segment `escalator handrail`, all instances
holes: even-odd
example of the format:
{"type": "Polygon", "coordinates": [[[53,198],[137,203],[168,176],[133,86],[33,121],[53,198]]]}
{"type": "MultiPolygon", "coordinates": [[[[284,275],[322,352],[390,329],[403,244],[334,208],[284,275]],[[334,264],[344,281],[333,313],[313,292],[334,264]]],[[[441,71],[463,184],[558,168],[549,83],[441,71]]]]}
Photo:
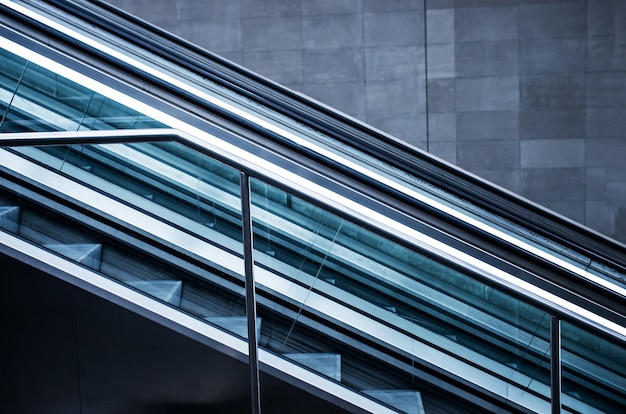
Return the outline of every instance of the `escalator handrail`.
{"type": "Polygon", "coordinates": [[[90,2],[49,0],[51,4],[86,21],[169,60],[186,69],[204,76],[268,107],[323,132],[367,153],[400,170],[404,171],[451,192],[499,216],[520,224],[534,232],[609,265],[618,267],[626,263],[626,246],[620,243],[509,192],[488,183],[403,142],[344,115],[335,110],[283,87],[254,73],[187,42],[100,0],[94,0],[90,2]],[[101,19],[103,10],[116,19],[101,19]],[[150,36],[137,36],[144,32],[150,36]]]}
{"type": "MultiPolygon", "coordinates": [[[[554,265],[566,270],[568,272],[575,274],[583,279],[591,282],[591,284],[602,289],[608,289],[616,291],[623,297],[625,296],[619,287],[615,288],[615,285],[602,278],[597,277],[586,268],[574,265],[570,263],[540,249],[532,248],[534,247],[523,243],[522,244],[527,251],[532,255],[538,256],[554,265]]],[[[503,234],[502,237],[506,237],[508,235],[503,234]]],[[[475,223],[475,225],[479,225],[481,223],[475,223]]],[[[147,105],[143,105],[144,109],[147,105]]],[[[510,236],[509,239],[513,239],[510,236]]]]}
{"type": "MultiPolygon", "coordinates": [[[[317,204],[334,212],[345,214],[346,209],[360,210],[352,217],[361,223],[368,223],[387,228],[386,234],[393,235],[392,239],[410,240],[421,250],[425,249],[436,250],[439,257],[448,262],[457,264],[469,270],[483,280],[487,280],[519,295],[536,304],[601,331],[621,341],[626,341],[626,326],[602,317],[587,309],[583,303],[575,303],[521,279],[491,264],[482,262],[471,254],[456,249],[438,240],[392,220],[384,214],[359,205],[346,196],[331,192],[318,184],[310,183],[304,193],[317,204]]],[[[197,138],[204,133],[197,130],[195,136],[180,130],[155,129],[151,130],[72,131],[19,134],[0,134],[0,146],[10,143],[15,146],[26,145],[46,145],[94,143],[110,143],[175,140],[200,150],[207,155],[223,161],[228,161],[228,151],[221,143],[197,138]]],[[[255,176],[261,175],[262,179],[280,188],[286,187],[302,193],[302,188],[290,183],[302,181],[294,178],[288,179],[292,174],[279,168],[274,171],[261,171],[276,168],[261,159],[254,160],[255,156],[239,154],[239,162],[232,166],[255,176]]]]}

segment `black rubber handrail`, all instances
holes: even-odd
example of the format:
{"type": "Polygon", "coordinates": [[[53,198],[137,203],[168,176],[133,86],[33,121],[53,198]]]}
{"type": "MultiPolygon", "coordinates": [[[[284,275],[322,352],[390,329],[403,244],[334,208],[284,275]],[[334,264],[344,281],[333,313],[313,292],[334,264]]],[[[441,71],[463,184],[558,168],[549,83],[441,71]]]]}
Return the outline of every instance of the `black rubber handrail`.
{"type": "MultiPolygon", "coordinates": [[[[47,0],[47,3],[168,60],[186,69],[313,128],[411,175],[415,176],[479,207],[606,265],[622,271],[626,270],[626,246],[549,211],[466,173],[402,142],[270,81],[113,7],[98,0],[87,1],[73,0],[47,0]],[[110,17],[103,20],[103,15],[110,17]]],[[[275,135],[267,137],[308,157],[316,156],[275,135]]],[[[386,193],[391,191],[370,179],[367,183],[386,193]]],[[[396,192],[393,197],[407,198],[396,192]]],[[[354,177],[360,181],[364,177],[354,177]]]]}

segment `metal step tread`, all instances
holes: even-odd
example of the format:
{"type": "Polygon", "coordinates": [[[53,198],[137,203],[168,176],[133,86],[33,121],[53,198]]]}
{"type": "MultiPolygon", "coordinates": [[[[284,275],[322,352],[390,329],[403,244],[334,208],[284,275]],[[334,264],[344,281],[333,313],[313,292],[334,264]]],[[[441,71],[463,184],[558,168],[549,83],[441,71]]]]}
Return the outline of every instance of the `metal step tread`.
{"type": "Polygon", "coordinates": [[[341,355],[334,353],[291,353],[287,354],[283,354],[283,356],[315,371],[338,381],[341,381],[341,355]]]}
{"type": "Polygon", "coordinates": [[[43,246],[63,256],[96,270],[100,269],[102,258],[102,245],[95,243],[77,243],[73,244],[53,243],[43,244],[43,246]]]}
{"type": "MultiPolygon", "coordinates": [[[[220,327],[225,329],[243,338],[248,339],[248,331],[247,316],[225,316],[223,317],[209,317],[203,318],[213,324],[220,327]]],[[[257,341],[260,336],[261,329],[262,319],[257,317],[256,320],[256,327],[257,341]]]]}
{"type": "Polygon", "coordinates": [[[141,280],[137,281],[130,281],[124,282],[129,285],[166,302],[178,307],[180,305],[182,294],[182,281],[178,280],[141,280]]]}
{"type": "Polygon", "coordinates": [[[20,217],[20,208],[17,206],[0,206],[0,228],[8,231],[14,233],[19,233],[20,217]]]}
{"type": "Polygon", "coordinates": [[[407,414],[425,414],[425,412],[420,392],[413,390],[363,390],[362,392],[401,411],[407,414]]]}

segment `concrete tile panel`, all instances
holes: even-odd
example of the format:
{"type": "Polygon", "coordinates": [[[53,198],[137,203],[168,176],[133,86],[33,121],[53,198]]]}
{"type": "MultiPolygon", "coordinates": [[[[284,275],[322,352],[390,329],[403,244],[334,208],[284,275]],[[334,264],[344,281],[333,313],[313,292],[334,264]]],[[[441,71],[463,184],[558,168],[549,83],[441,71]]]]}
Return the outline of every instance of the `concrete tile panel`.
{"type": "Polygon", "coordinates": [[[434,10],[426,10],[426,43],[429,44],[454,43],[455,39],[455,26],[454,21],[455,13],[453,9],[438,9],[434,10]]]}
{"type": "Polygon", "coordinates": [[[429,113],[444,113],[446,112],[451,113],[456,111],[456,80],[452,78],[446,79],[434,79],[428,81],[427,97],[428,101],[428,109],[429,113]]]}
{"type": "Polygon", "coordinates": [[[298,50],[279,51],[270,51],[248,52],[243,53],[243,65],[248,68],[270,79],[282,84],[302,83],[303,79],[303,65],[302,52],[298,50]]]}
{"type": "MultiPolygon", "coordinates": [[[[179,36],[184,37],[182,34],[185,24],[183,24],[177,20],[171,20],[165,21],[151,22],[160,28],[175,35],[179,36]]],[[[142,16],[137,16],[140,17],[142,16]]]]}
{"type": "Polygon", "coordinates": [[[452,113],[436,113],[428,112],[429,142],[452,142],[456,141],[456,114],[452,113]]]}
{"type": "Polygon", "coordinates": [[[419,114],[415,115],[401,115],[381,117],[372,116],[368,116],[367,121],[370,125],[419,148],[423,148],[426,140],[426,127],[425,114],[419,114]]]}
{"type": "Polygon", "coordinates": [[[365,77],[367,81],[385,81],[424,76],[424,46],[384,46],[382,47],[370,47],[364,49],[365,57],[365,77]]]}
{"type": "Polygon", "coordinates": [[[608,73],[590,73],[587,77],[587,106],[591,108],[600,108],[604,107],[609,108],[626,107],[626,73],[620,73],[610,72],[608,73]]]}
{"type": "Polygon", "coordinates": [[[519,159],[520,155],[519,144],[515,141],[457,141],[457,159],[458,165],[471,171],[480,170],[495,170],[518,169],[520,165],[519,159]]]}
{"type": "Polygon", "coordinates": [[[622,165],[621,167],[617,166],[609,167],[606,168],[607,181],[626,181],[626,169],[622,165]]]}
{"type": "Polygon", "coordinates": [[[586,166],[590,168],[621,168],[623,171],[626,161],[626,139],[620,138],[611,138],[601,139],[597,139],[587,140],[586,147],[586,166]]]}
{"type": "Polygon", "coordinates": [[[609,233],[610,236],[623,243],[626,243],[626,208],[619,207],[618,205],[616,218],[615,223],[615,231],[611,234],[609,233]]]}
{"type": "Polygon", "coordinates": [[[519,137],[519,116],[518,111],[489,111],[467,112],[460,112],[456,113],[457,137],[459,141],[510,140],[517,140],[519,137]]]}
{"type": "Polygon", "coordinates": [[[585,76],[581,75],[530,75],[521,77],[520,86],[520,106],[522,110],[531,109],[584,108],[586,103],[585,98],[585,76]]]}
{"type": "Polygon", "coordinates": [[[517,75],[519,64],[519,42],[516,40],[498,41],[470,42],[459,43],[455,45],[456,75],[460,77],[495,76],[517,75]]]}
{"type": "Polygon", "coordinates": [[[387,0],[383,1],[377,0],[362,0],[364,12],[379,12],[400,11],[423,10],[423,0],[387,0]]]}
{"type": "Polygon", "coordinates": [[[367,46],[387,46],[410,45],[424,45],[424,16],[423,12],[404,11],[406,12],[397,12],[379,13],[375,14],[369,13],[364,13],[364,44],[367,46]]]}
{"type": "Polygon", "coordinates": [[[573,138],[584,137],[586,134],[586,111],[583,109],[566,109],[562,110],[558,109],[554,110],[539,109],[537,110],[524,110],[520,112],[520,138],[573,138]]]}
{"type": "Polygon", "coordinates": [[[365,121],[365,92],[362,83],[333,83],[311,84],[305,84],[302,89],[303,93],[334,108],[358,119],[365,121]]]}
{"type": "Polygon", "coordinates": [[[570,1],[568,0],[519,0],[520,5],[526,5],[531,4],[529,5],[538,4],[542,4],[557,3],[561,3],[565,1],[570,1]]]}
{"type": "Polygon", "coordinates": [[[209,0],[183,0],[185,1],[173,2],[178,4],[179,17],[180,21],[197,20],[234,19],[238,19],[240,16],[240,6],[239,1],[209,0]]]}
{"type": "Polygon", "coordinates": [[[512,6],[516,6],[520,0],[456,0],[455,4],[456,8],[478,8],[493,7],[512,6]]]}
{"type": "Polygon", "coordinates": [[[365,86],[366,93],[367,113],[368,117],[375,117],[379,118],[388,117],[394,115],[415,115],[419,113],[425,113],[425,87],[421,85],[418,78],[408,78],[402,80],[379,82],[368,82],[365,86]]]}
{"type": "Polygon", "coordinates": [[[168,0],[121,0],[121,8],[130,13],[150,22],[174,21],[179,21],[178,8],[176,2],[168,0]]]}
{"type": "Polygon", "coordinates": [[[626,118],[626,109],[622,108],[586,108],[586,134],[588,138],[603,137],[624,137],[624,121],[626,118]]]}
{"type": "Polygon", "coordinates": [[[471,171],[474,174],[485,180],[508,190],[519,193],[520,189],[520,169],[487,170],[475,169],[471,171]]]}
{"type": "Polygon", "coordinates": [[[451,163],[456,164],[456,142],[432,142],[428,144],[428,149],[429,153],[446,161],[451,163]]]}
{"type": "Polygon", "coordinates": [[[576,168],[585,166],[585,139],[554,139],[550,140],[521,140],[521,167],[526,169],[531,168],[576,168]]]}
{"type": "Polygon", "coordinates": [[[530,199],[539,202],[543,204],[547,202],[580,201],[584,200],[585,194],[585,187],[584,182],[585,174],[583,168],[556,168],[540,169],[521,169],[521,194],[530,199]]]}
{"type": "Polygon", "coordinates": [[[621,1],[617,1],[614,3],[615,11],[615,28],[614,32],[616,47],[622,50],[626,47],[626,2],[621,1]]]}
{"type": "Polygon", "coordinates": [[[585,171],[585,199],[588,201],[593,201],[597,200],[599,201],[607,199],[607,177],[606,168],[597,167],[599,168],[587,168],[585,171]]]}
{"type": "Polygon", "coordinates": [[[353,47],[362,45],[363,33],[362,18],[360,14],[338,14],[336,15],[324,15],[304,16],[302,21],[303,29],[303,47],[313,49],[330,48],[353,47]]]}
{"type": "Polygon", "coordinates": [[[600,36],[596,37],[591,37],[586,39],[587,47],[587,52],[586,67],[588,71],[601,71],[603,72],[611,70],[626,70],[626,47],[620,47],[616,44],[616,40],[614,36],[600,36]]]}
{"type": "Polygon", "coordinates": [[[507,77],[492,77],[470,78],[461,78],[457,79],[457,111],[480,111],[503,110],[517,110],[520,104],[519,87],[519,78],[515,76],[507,77]]]}
{"type": "Polygon", "coordinates": [[[221,19],[219,20],[200,20],[188,21],[181,25],[181,30],[180,35],[187,40],[197,45],[219,54],[221,52],[236,52],[241,51],[242,44],[240,20],[236,19],[221,19]]]}
{"type": "Polygon", "coordinates": [[[362,3],[357,0],[302,0],[302,14],[305,15],[332,14],[345,14],[362,13],[362,3]]]}
{"type": "Polygon", "coordinates": [[[284,16],[294,16],[301,15],[302,11],[301,0],[238,0],[241,9],[240,14],[242,18],[255,17],[284,16]]]}
{"type": "Polygon", "coordinates": [[[450,43],[451,44],[437,44],[429,45],[426,49],[427,58],[426,62],[428,71],[428,79],[445,78],[451,78],[455,76],[455,45],[450,43]]]}
{"type": "Polygon", "coordinates": [[[556,213],[572,220],[579,223],[584,223],[585,217],[585,202],[580,200],[568,200],[564,201],[552,200],[533,200],[535,201],[552,211],[556,213]]]}
{"type": "Polygon", "coordinates": [[[302,46],[302,19],[299,17],[268,17],[241,19],[241,26],[242,46],[244,51],[279,50],[300,49],[302,46]]]}
{"type": "Polygon", "coordinates": [[[455,6],[455,0],[426,0],[425,5],[428,10],[433,9],[453,9],[455,6]]]}
{"type": "Polygon", "coordinates": [[[303,52],[304,78],[304,83],[337,82],[363,82],[365,77],[364,70],[363,48],[343,48],[341,49],[331,49],[309,50],[305,49],[303,52]]]}
{"type": "Polygon", "coordinates": [[[586,38],[565,38],[563,39],[527,39],[520,41],[520,72],[526,74],[576,73],[583,73],[585,69],[586,38]]]}
{"type": "Polygon", "coordinates": [[[586,36],[586,1],[569,1],[567,2],[542,4],[520,5],[520,38],[549,38],[572,37],[580,38],[586,36]]]}
{"type": "Polygon", "coordinates": [[[455,29],[457,42],[493,41],[504,40],[513,40],[518,38],[518,6],[508,6],[506,7],[478,8],[457,8],[455,11],[455,29]]]}
{"type": "Polygon", "coordinates": [[[427,149],[428,143],[425,141],[418,141],[416,142],[410,142],[410,144],[414,147],[426,152],[426,147],[427,149]]]}
{"type": "Polygon", "coordinates": [[[615,28],[615,8],[614,10],[615,0],[594,0],[587,2],[587,36],[592,37],[592,36],[613,35],[615,28]]]}
{"type": "Polygon", "coordinates": [[[606,184],[606,188],[608,196],[609,201],[616,205],[623,207],[626,207],[626,181],[608,181],[606,184]]]}
{"type": "Polygon", "coordinates": [[[609,204],[604,201],[587,201],[585,204],[585,225],[593,229],[606,235],[614,235],[616,227],[617,210],[616,206],[609,204]]]}
{"type": "Polygon", "coordinates": [[[244,53],[235,51],[233,52],[218,52],[217,54],[221,57],[232,62],[236,63],[240,65],[243,65],[243,54],[244,53]]]}

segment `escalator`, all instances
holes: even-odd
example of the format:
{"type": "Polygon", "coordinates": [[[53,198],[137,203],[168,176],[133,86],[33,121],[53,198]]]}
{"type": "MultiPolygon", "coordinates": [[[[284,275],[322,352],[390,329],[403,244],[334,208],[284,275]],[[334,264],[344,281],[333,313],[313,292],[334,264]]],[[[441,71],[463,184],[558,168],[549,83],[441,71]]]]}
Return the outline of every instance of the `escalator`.
{"type": "MultiPolygon", "coordinates": [[[[229,88],[210,82],[179,61],[172,62],[150,46],[150,37],[128,44],[123,35],[133,24],[137,34],[150,28],[96,2],[3,2],[1,93],[0,244],[3,254],[48,264],[52,274],[113,301],[157,315],[188,334],[210,338],[214,348],[246,361],[250,328],[254,326],[260,369],[334,402],[348,411],[426,413],[458,411],[460,406],[471,412],[621,412],[626,406],[625,268],[623,247],[517,200],[505,216],[485,204],[508,197],[496,189],[483,198],[480,191],[467,198],[445,183],[445,176],[429,181],[367,152],[368,142],[380,138],[372,134],[358,146],[337,138],[338,115],[318,116],[316,122],[328,121],[323,129],[242,94],[245,82],[229,88]],[[245,226],[248,212],[251,220],[257,316],[247,317],[245,226]],[[96,11],[109,14],[96,32],[91,25],[96,11]],[[540,221],[555,234],[538,231],[540,221]],[[53,38],[53,47],[36,41],[53,38]]],[[[397,142],[380,140],[381,154],[397,142]]],[[[411,157],[414,151],[407,147],[397,158],[411,157]]],[[[426,162],[423,154],[412,166],[426,162]]]]}

